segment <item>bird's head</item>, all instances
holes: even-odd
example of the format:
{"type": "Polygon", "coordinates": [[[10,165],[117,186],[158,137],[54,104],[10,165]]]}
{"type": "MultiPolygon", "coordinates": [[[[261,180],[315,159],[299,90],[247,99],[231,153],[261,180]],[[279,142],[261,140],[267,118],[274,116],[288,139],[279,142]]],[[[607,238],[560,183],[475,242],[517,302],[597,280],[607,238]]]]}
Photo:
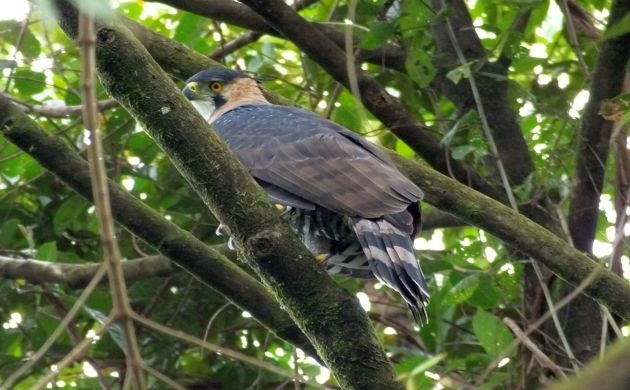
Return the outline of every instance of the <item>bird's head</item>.
{"type": "Polygon", "coordinates": [[[187,80],[183,92],[197,110],[204,118],[208,119],[221,108],[234,107],[243,104],[261,102],[266,102],[259,85],[256,80],[244,74],[229,69],[216,67],[208,69],[200,72],[194,75],[187,80]]]}

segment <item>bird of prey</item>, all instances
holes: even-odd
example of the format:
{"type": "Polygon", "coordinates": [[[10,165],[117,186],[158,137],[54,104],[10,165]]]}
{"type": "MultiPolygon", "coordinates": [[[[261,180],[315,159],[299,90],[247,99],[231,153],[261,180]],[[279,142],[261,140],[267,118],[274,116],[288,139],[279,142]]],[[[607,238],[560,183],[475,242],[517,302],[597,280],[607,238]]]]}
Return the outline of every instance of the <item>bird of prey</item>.
{"type": "Polygon", "coordinates": [[[284,206],[283,214],[307,247],[329,272],[360,278],[375,278],[401,294],[419,325],[427,320],[425,307],[429,297],[426,282],[413,250],[413,239],[420,227],[420,202],[423,192],[396,169],[392,163],[376,146],[337,124],[302,109],[271,104],[265,99],[258,81],[241,73],[223,68],[213,68],[197,73],[187,80],[183,93],[226,143],[275,203],[284,206]]]}

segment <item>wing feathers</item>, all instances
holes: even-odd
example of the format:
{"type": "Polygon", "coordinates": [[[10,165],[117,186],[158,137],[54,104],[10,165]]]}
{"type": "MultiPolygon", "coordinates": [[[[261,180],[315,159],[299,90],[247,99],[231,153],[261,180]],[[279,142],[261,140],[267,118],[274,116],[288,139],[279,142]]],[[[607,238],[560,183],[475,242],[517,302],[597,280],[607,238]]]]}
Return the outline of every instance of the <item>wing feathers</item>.
{"type": "Polygon", "coordinates": [[[291,108],[271,105],[249,105],[239,107],[226,113],[214,122],[213,126],[239,158],[251,171],[256,178],[272,184],[330,210],[347,215],[368,218],[375,218],[404,211],[410,203],[418,202],[422,195],[420,189],[399,173],[375,147],[331,122],[307,112],[291,108]],[[349,186],[354,195],[347,193],[349,186]]]}

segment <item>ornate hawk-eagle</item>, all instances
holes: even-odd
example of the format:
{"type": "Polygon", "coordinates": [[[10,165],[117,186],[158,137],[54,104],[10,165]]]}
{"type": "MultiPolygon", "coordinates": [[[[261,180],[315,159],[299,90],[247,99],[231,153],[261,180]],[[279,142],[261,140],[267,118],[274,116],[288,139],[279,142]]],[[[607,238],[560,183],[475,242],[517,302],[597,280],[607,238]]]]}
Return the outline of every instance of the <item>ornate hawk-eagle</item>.
{"type": "Polygon", "coordinates": [[[377,147],[333,122],[301,109],[270,104],[265,98],[257,81],[243,74],[222,68],[214,68],[197,73],[187,80],[183,93],[219,134],[262,187],[266,190],[273,202],[286,206],[284,215],[305,244],[323,263],[329,272],[364,278],[374,277],[401,294],[419,323],[426,322],[427,286],[413,249],[413,239],[420,226],[419,200],[424,196],[420,189],[397,170],[389,159],[381,153],[377,147]]]}

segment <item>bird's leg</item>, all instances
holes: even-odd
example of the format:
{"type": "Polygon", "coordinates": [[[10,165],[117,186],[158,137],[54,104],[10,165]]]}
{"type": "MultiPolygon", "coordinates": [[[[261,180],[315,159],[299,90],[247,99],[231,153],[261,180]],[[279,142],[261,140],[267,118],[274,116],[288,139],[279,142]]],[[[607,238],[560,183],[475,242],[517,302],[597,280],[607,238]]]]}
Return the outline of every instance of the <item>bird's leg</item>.
{"type": "Polygon", "coordinates": [[[293,208],[291,206],[287,206],[277,203],[273,205],[275,206],[274,207],[279,213],[279,214],[281,217],[285,215],[290,212],[293,208]]]}
{"type": "Polygon", "coordinates": [[[228,238],[228,248],[231,250],[235,250],[235,247],[233,238],[230,233],[229,230],[225,224],[220,223],[216,230],[215,234],[219,237],[225,235],[223,234],[227,234],[228,238]]]}
{"type": "Polygon", "coordinates": [[[314,258],[318,264],[323,262],[330,257],[330,253],[320,253],[322,254],[315,255],[314,258]]]}
{"type": "Polygon", "coordinates": [[[220,223],[217,228],[215,232],[215,235],[221,237],[219,236],[223,236],[223,234],[227,233],[227,228],[225,224],[220,223]]]}

